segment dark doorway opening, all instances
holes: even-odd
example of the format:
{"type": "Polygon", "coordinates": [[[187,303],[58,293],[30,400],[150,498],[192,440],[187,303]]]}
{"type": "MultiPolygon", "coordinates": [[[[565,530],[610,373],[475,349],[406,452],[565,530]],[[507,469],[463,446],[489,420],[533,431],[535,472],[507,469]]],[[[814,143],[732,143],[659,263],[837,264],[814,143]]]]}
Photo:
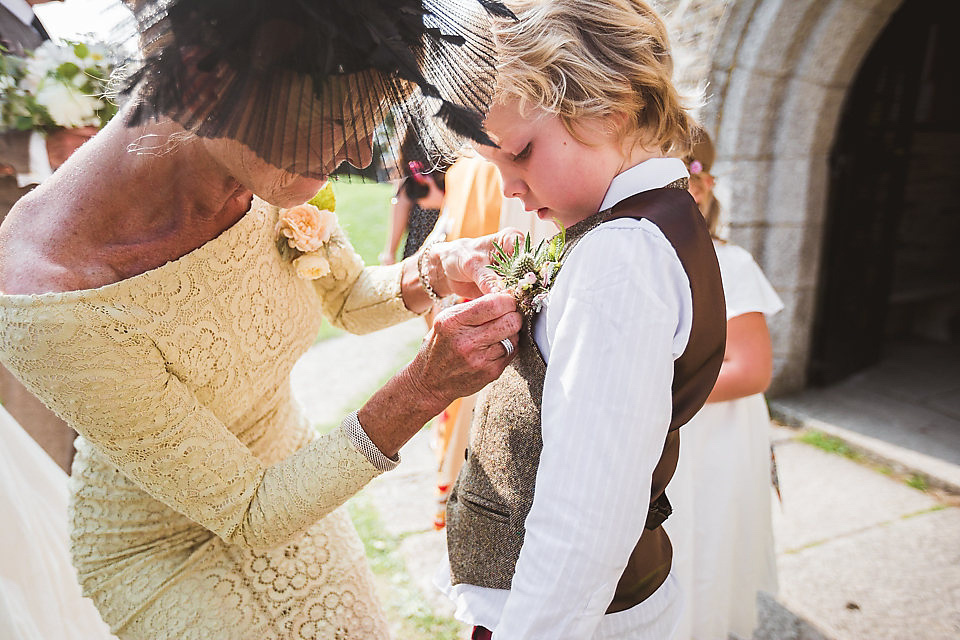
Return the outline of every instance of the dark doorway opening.
{"type": "Polygon", "coordinates": [[[902,4],[868,55],[849,91],[830,162],[830,182],[823,255],[808,379],[814,385],[831,384],[878,363],[887,353],[902,353],[904,345],[919,345],[925,353],[942,352],[946,358],[958,358],[960,339],[960,83],[953,27],[960,12],[956,0],[911,0],[902,4]]]}

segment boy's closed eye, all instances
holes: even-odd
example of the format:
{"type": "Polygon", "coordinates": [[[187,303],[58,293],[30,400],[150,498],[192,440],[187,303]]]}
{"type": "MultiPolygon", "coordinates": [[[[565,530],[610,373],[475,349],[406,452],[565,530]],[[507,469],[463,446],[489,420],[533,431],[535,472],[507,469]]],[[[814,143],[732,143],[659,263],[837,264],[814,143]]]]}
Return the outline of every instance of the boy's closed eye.
{"type": "Polygon", "coordinates": [[[529,157],[532,150],[532,142],[529,142],[521,151],[513,156],[513,161],[518,162],[524,160],[529,157]]]}

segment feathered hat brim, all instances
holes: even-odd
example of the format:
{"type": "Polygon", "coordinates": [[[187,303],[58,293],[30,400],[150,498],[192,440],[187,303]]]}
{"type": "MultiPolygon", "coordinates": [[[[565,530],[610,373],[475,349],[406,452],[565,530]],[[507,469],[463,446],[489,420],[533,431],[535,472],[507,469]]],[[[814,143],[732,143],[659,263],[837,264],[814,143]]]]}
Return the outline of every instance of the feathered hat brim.
{"type": "Polygon", "coordinates": [[[136,103],[128,113],[129,125],[166,115],[199,136],[235,138],[277,168],[305,175],[331,174],[349,149],[373,142],[375,160],[389,178],[404,173],[399,151],[401,139],[416,140],[420,158],[429,166],[441,158],[451,158],[465,141],[492,144],[481,126],[495,89],[495,53],[489,20],[513,15],[502,3],[482,0],[142,0],[135,8],[142,55],[136,70],[124,81],[122,92],[136,96],[136,103]]]}

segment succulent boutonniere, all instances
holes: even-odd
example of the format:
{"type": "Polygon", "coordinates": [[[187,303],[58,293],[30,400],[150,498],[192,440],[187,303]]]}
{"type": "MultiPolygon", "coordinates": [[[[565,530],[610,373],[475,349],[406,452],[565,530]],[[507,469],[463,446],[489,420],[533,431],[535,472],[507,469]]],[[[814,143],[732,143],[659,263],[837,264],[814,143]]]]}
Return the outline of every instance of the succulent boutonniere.
{"type": "Polygon", "coordinates": [[[338,223],[335,213],[335,199],[331,183],[327,182],[325,186],[312,198],[306,203],[287,209],[282,209],[276,226],[277,244],[278,249],[284,258],[291,260],[301,278],[312,279],[320,278],[329,273],[331,268],[328,258],[323,249],[330,241],[338,223]]]}
{"type": "Polygon", "coordinates": [[[549,290],[561,268],[561,259],[565,243],[565,229],[561,226],[560,231],[548,242],[542,240],[534,251],[529,232],[523,242],[518,238],[515,243],[512,254],[508,254],[501,246],[494,242],[493,264],[488,266],[499,275],[508,291],[512,293],[517,300],[519,310],[525,315],[540,312],[549,290]]]}

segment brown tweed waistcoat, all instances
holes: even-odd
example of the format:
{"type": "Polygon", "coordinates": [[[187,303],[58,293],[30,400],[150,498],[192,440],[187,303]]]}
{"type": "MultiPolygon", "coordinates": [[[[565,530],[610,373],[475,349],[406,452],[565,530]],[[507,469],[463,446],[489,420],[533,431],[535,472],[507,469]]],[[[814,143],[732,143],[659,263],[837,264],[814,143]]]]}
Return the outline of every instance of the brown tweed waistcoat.
{"type": "MultiPolygon", "coordinates": [[[[524,537],[524,523],[532,503],[541,448],[540,414],[546,366],[532,336],[532,323],[528,320],[522,333],[517,356],[501,377],[490,386],[475,413],[467,459],[450,496],[447,509],[448,550],[453,584],[466,583],[490,588],[509,589],[524,537]]],[[[663,451],[652,477],[651,504],[644,531],[636,533],[638,539],[607,612],[623,611],[643,601],[663,583],[671,567],[672,547],[661,525],[671,511],[663,491],[675,471],[679,449],[678,429],[701,408],[716,381],[725,348],[725,308],[719,268],[711,239],[695,202],[684,189],[686,181],[640,193],[567,229],[567,253],[590,230],[605,221],[621,218],[649,219],[658,226],[676,251],[690,282],[693,302],[693,320],[687,348],[675,362],[672,390],[672,418],[663,451]]]]}

